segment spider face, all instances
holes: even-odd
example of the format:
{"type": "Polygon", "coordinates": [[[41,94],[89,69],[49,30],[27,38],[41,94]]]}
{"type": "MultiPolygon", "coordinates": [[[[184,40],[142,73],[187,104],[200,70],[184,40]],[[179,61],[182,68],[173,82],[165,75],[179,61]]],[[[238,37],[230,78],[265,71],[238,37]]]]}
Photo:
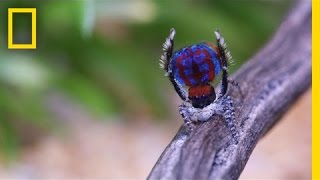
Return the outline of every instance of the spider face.
{"type": "MultiPolygon", "coordinates": [[[[216,92],[211,84],[218,75],[223,71],[223,80],[227,81],[226,60],[224,57],[224,52],[221,51],[223,47],[219,46],[220,34],[218,40],[218,46],[211,42],[192,45],[173,52],[175,30],[171,28],[170,36],[166,40],[163,46],[164,52],[160,60],[160,65],[166,72],[166,76],[168,76],[178,94],[183,100],[191,103],[193,107],[202,109],[216,100],[216,92]]],[[[226,92],[227,83],[224,83],[226,87],[223,87],[226,92]]],[[[224,95],[225,91],[221,94],[224,95]]]]}

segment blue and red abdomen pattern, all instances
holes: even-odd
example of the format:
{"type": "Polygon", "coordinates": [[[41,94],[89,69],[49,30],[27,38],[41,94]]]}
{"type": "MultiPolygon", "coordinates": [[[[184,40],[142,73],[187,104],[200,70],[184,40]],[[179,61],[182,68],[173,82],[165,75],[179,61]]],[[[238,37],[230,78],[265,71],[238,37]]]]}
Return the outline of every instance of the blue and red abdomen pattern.
{"type": "Polygon", "coordinates": [[[175,53],[171,62],[172,72],[175,80],[183,86],[185,85],[191,87],[206,84],[214,80],[215,76],[218,75],[221,70],[221,66],[218,57],[219,57],[215,49],[211,46],[205,43],[199,44],[183,48],[175,53]]]}

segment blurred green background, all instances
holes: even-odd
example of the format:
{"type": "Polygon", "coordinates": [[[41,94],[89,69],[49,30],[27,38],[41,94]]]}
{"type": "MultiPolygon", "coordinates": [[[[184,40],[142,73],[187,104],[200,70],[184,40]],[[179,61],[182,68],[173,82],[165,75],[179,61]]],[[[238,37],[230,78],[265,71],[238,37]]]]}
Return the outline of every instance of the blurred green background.
{"type": "MultiPolygon", "coordinates": [[[[178,49],[184,46],[203,41],[214,41],[213,31],[218,28],[227,41],[236,63],[231,68],[231,73],[235,70],[259,49],[268,39],[276,29],[291,5],[289,0],[274,1],[264,0],[257,1],[249,0],[234,1],[214,0],[210,1],[180,0],[175,1],[163,0],[134,0],[42,1],[30,1],[9,0],[0,2],[0,85],[0,138],[1,154],[7,159],[14,158],[22,145],[34,142],[30,134],[41,135],[39,132],[51,133],[62,127],[65,122],[57,120],[60,116],[49,108],[52,104],[52,99],[65,99],[81,107],[85,111],[98,119],[106,121],[117,118],[109,117],[124,117],[121,121],[134,121],[145,117],[166,123],[165,119],[175,116],[170,109],[172,102],[168,94],[172,97],[176,96],[170,83],[164,76],[164,72],[159,69],[158,60],[161,54],[162,44],[169,33],[170,28],[174,27],[177,31],[175,48],[178,49]],[[7,11],[8,7],[37,7],[37,50],[7,50],[7,11]]],[[[16,15],[14,19],[14,40],[18,42],[28,41],[31,33],[30,25],[31,21],[30,16],[16,15]]],[[[68,111],[68,106],[72,110],[68,105],[62,104],[60,109],[68,111]]]]}

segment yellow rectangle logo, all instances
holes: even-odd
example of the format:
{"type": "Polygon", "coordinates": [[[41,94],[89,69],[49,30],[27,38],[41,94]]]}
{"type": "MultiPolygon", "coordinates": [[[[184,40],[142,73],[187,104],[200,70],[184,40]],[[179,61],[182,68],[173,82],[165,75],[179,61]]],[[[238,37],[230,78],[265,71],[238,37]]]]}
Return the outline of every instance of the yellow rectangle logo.
{"type": "Polygon", "coordinates": [[[36,8],[8,8],[8,49],[36,49],[36,8]],[[32,17],[32,39],[31,44],[13,44],[13,13],[31,13],[32,17]]]}

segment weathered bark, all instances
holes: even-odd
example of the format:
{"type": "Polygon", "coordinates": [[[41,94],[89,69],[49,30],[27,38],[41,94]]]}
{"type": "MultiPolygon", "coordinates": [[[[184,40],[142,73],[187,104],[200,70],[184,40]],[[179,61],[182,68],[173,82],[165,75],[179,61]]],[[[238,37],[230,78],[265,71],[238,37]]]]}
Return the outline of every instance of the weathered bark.
{"type": "Polygon", "coordinates": [[[223,117],[219,116],[215,116],[209,121],[201,124],[195,130],[191,132],[183,125],[171,142],[167,147],[153,168],[148,179],[237,179],[240,175],[245,166],[248,159],[261,136],[272,128],[272,127],[305,90],[310,87],[311,81],[311,2],[306,0],[301,0],[297,4],[290,12],[288,16],[281,25],[278,31],[269,43],[243,66],[240,69],[233,77],[241,86],[243,97],[241,97],[237,88],[230,87],[228,93],[235,100],[237,128],[240,134],[240,139],[237,145],[233,144],[231,135],[225,124],[223,117]]]}

